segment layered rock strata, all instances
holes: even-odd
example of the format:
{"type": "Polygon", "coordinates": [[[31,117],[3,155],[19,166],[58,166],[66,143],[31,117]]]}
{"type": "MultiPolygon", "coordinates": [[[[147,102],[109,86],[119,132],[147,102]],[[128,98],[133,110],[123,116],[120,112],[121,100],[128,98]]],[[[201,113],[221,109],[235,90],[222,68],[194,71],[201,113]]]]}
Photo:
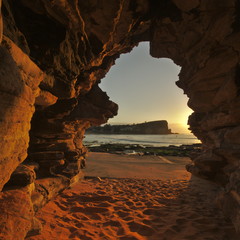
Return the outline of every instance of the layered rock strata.
{"type": "Polygon", "coordinates": [[[239,54],[240,48],[240,23],[239,0],[191,0],[134,0],[102,1],[94,0],[90,1],[2,0],[0,23],[0,38],[2,42],[0,48],[0,134],[1,138],[0,149],[0,189],[4,190],[1,194],[0,201],[5,210],[1,212],[0,239],[23,239],[29,231],[31,235],[38,228],[33,213],[56,194],[78,179],[85,164],[85,157],[86,150],[82,143],[85,131],[88,127],[105,123],[107,119],[117,114],[117,105],[109,100],[108,96],[97,86],[120,54],[128,52],[141,41],[150,41],[150,53],[154,58],[168,57],[182,67],[177,84],[189,98],[188,104],[194,111],[189,120],[191,130],[203,142],[204,148],[202,153],[193,160],[193,165],[187,167],[192,173],[222,185],[225,190],[219,200],[221,207],[240,233],[240,191],[239,187],[240,177],[239,159],[240,155],[240,101],[239,94],[240,80],[239,54]],[[23,216],[17,207],[13,208],[5,203],[15,197],[23,200],[15,203],[25,207],[27,216],[23,216]],[[21,232],[11,226],[21,226],[21,232]]]}

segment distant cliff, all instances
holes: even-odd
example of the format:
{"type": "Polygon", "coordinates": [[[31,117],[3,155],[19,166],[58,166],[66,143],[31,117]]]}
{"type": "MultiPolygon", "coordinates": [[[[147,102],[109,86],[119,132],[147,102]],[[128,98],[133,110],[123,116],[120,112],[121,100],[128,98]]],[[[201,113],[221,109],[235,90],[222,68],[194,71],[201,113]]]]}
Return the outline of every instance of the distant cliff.
{"type": "Polygon", "coordinates": [[[92,127],[87,130],[86,133],[89,134],[172,134],[171,129],[168,129],[168,122],[165,120],[162,120],[158,121],[154,121],[136,124],[120,125],[113,125],[107,124],[103,126],[92,127]]]}

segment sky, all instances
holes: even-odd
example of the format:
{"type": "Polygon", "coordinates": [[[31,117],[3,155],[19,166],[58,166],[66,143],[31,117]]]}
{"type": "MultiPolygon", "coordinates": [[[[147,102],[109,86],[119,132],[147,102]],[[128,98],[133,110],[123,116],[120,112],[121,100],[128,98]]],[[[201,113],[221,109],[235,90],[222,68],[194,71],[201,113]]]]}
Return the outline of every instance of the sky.
{"type": "Polygon", "coordinates": [[[172,131],[172,132],[185,133],[189,132],[187,129],[187,120],[192,111],[187,105],[188,97],[183,94],[183,90],[177,87],[175,83],[178,79],[178,75],[180,71],[180,67],[174,64],[172,60],[164,58],[159,59],[151,57],[149,53],[149,42],[139,43],[139,46],[134,48],[130,53],[122,54],[119,59],[116,60],[116,64],[112,67],[100,84],[101,89],[107,93],[111,100],[119,105],[118,115],[107,122],[111,124],[122,124],[141,123],[146,121],[167,120],[172,131]]]}

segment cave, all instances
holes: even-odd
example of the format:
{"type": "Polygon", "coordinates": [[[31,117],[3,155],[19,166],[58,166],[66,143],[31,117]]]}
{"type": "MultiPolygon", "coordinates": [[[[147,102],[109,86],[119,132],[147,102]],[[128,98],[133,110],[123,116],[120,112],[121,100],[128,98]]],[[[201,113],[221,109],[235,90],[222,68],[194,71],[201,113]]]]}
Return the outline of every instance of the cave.
{"type": "Polygon", "coordinates": [[[86,149],[82,143],[85,129],[102,124],[117,114],[118,107],[98,85],[120,54],[130,52],[139,42],[146,41],[150,42],[150,55],[155,58],[169,58],[182,67],[177,84],[189,98],[188,104],[194,111],[189,118],[190,130],[203,142],[203,150],[199,155],[192,159],[193,163],[188,167],[188,171],[195,175],[221,185],[224,191],[217,197],[220,208],[233,223],[237,232],[240,232],[240,170],[239,166],[240,150],[240,132],[239,63],[240,40],[239,11],[239,0],[191,0],[135,0],[115,1],[111,4],[107,1],[88,1],[2,0],[0,22],[0,77],[0,119],[1,150],[0,167],[0,188],[1,192],[0,203],[1,220],[0,225],[0,239],[23,239],[30,232],[34,230],[38,220],[34,217],[35,212],[59,193],[83,177],[82,169],[85,164],[86,149]]]}

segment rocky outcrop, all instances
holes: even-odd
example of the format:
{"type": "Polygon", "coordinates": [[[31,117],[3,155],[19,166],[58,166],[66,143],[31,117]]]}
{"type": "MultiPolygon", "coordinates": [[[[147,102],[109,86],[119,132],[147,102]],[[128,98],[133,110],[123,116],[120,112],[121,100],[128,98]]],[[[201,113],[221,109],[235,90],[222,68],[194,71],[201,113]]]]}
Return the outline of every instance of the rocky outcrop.
{"type": "Polygon", "coordinates": [[[154,121],[142,123],[135,124],[119,125],[113,125],[107,124],[103,126],[92,127],[86,130],[86,134],[171,134],[171,129],[168,129],[168,122],[165,120],[161,120],[157,121],[154,121]]]}
{"type": "Polygon", "coordinates": [[[44,79],[44,74],[36,64],[15,44],[8,38],[4,36],[0,51],[1,59],[0,73],[1,79],[0,84],[1,98],[0,105],[1,113],[0,130],[1,140],[0,147],[1,151],[0,170],[1,175],[0,184],[0,189],[2,189],[3,185],[8,181],[12,173],[20,163],[26,159],[29,140],[30,123],[34,110],[34,102],[39,90],[38,85],[44,79]]]}
{"type": "Polygon", "coordinates": [[[240,233],[240,191],[239,187],[240,177],[239,157],[240,153],[240,112],[239,83],[240,71],[239,62],[240,22],[239,1],[233,0],[194,0],[190,1],[184,0],[123,0],[113,1],[110,5],[108,0],[100,1],[90,1],[2,0],[0,20],[0,38],[2,42],[0,48],[0,134],[1,138],[0,149],[0,189],[5,189],[1,194],[1,205],[5,208],[0,224],[0,233],[8,233],[1,239],[21,239],[35,227],[33,214],[31,209],[37,210],[53,196],[74,182],[82,175],[81,170],[84,166],[86,149],[81,143],[85,130],[89,127],[105,123],[107,119],[117,114],[117,105],[109,100],[108,96],[97,86],[120,54],[128,52],[141,41],[150,41],[150,53],[154,58],[168,57],[182,67],[177,84],[189,98],[188,104],[194,111],[189,120],[191,130],[203,143],[203,152],[193,160],[193,165],[188,166],[188,170],[199,176],[221,184],[225,190],[219,198],[221,207],[233,222],[236,228],[240,233]],[[18,208],[3,203],[18,196],[24,200],[15,203],[25,207],[27,216],[23,217],[18,208]],[[21,231],[14,230],[10,237],[11,228],[16,225],[21,226],[21,231]],[[24,176],[20,186],[15,185],[19,176],[24,176]],[[3,38],[2,35],[2,18],[3,20],[3,38]],[[7,208],[11,212],[9,216],[7,208]]]}

